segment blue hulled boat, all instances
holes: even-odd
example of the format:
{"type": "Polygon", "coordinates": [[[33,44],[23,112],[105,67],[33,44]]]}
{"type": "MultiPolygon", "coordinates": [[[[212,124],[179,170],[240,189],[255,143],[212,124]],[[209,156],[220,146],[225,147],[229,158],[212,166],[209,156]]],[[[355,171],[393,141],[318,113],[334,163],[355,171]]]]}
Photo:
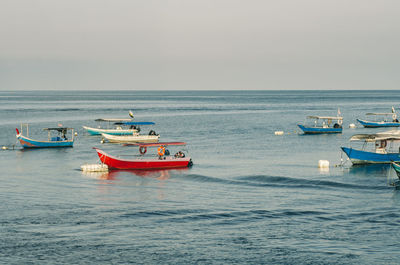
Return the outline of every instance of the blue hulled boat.
{"type": "Polygon", "coordinates": [[[392,105],[392,112],[390,113],[366,113],[367,116],[371,116],[375,117],[375,121],[366,121],[368,120],[357,119],[357,121],[365,127],[367,128],[388,127],[399,127],[400,123],[397,117],[394,107],[392,105]],[[383,117],[383,119],[381,120],[377,120],[377,117],[383,117]]]}
{"type": "Polygon", "coordinates": [[[373,134],[358,134],[351,137],[349,141],[357,141],[362,142],[362,146],[361,150],[347,147],[340,147],[343,151],[349,158],[353,164],[362,164],[383,163],[400,162],[400,156],[399,147],[400,135],[398,131],[394,132],[388,132],[373,134]]]}
{"type": "Polygon", "coordinates": [[[82,127],[87,130],[90,135],[100,135],[103,133],[111,135],[132,135],[133,133],[137,133],[137,130],[128,126],[123,126],[122,122],[130,122],[133,120],[131,119],[125,119],[105,118],[107,119],[100,118],[102,119],[97,119],[94,121],[101,123],[101,122],[107,124],[105,128],[104,128],[100,126],[97,128],[85,126],[82,127]]]}
{"type": "Polygon", "coordinates": [[[338,116],[334,117],[326,116],[308,116],[307,119],[309,120],[313,120],[314,122],[310,125],[306,125],[298,124],[298,127],[306,134],[315,134],[336,133],[342,133],[342,129],[343,117],[339,116],[340,112],[338,109],[338,116]]]}
{"type": "Polygon", "coordinates": [[[370,128],[385,127],[399,127],[400,125],[400,123],[397,121],[391,121],[393,122],[387,121],[382,121],[378,122],[362,120],[360,119],[358,119],[356,120],[366,128],[370,128]]]}
{"type": "Polygon", "coordinates": [[[18,129],[16,129],[17,134],[16,137],[19,141],[23,148],[46,148],[69,147],[73,147],[74,139],[74,129],[72,128],[61,127],[51,128],[44,128],[44,130],[48,131],[48,140],[36,140],[29,137],[29,133],[28,124],[22,124],[20,133],[18,129]],[[67,132],[71,130],[71,137],[69,140],[67,137],[67,132]],[[23,135],[23,129],[25,126],[26,136],[23,135]],[[52,132],[56,132],[57,135],[55,136],[52,135],[52,132]]]}

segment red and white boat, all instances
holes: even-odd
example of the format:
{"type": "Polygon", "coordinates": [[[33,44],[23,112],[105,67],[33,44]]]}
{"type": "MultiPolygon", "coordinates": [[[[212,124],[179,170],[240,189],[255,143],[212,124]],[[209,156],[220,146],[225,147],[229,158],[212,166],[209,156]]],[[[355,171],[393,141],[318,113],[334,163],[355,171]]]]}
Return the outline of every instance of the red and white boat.
{"type": "Polygon", "coordinates": [[[138,146],[140,155],[133,159],[126,159],[110,155],[103,151],[97,148],[94,148],[96,151],[102,163],[107,165],[110,169],[159,169],[180,168],[189,167],[193,165],[191,158],[187,156],[183,151],[179,151],[174,154],[169,154],[167,147],[172,146],[183,146],[187,144],[183,142],[160,142],[158,143],[146,143],[128,144],[131,145],[138,146]],[[150,156],[146,155],[148,147],[157,147],[157,155],[150,156]]]}

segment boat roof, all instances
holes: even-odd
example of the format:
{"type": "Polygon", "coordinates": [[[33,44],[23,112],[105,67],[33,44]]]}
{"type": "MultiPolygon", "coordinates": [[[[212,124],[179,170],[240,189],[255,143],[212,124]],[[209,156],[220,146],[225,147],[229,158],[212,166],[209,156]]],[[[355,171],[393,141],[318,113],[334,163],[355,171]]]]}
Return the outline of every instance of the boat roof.
{"type": "Polygon", "coordinates": [[[334,117],[330,116],[307,116],[307,118],[314,119],[324,119],[339,120],[343,120],[343,117],[337,116],[334,117]]]}
{"type": "Polygon", "coordinates": [[[56,127],[52,128],[45,128],[42,130],[47,130],[51,131],[52,130],[61,132],[64,131],[69,130],[73,130],[73,128],[61,127],[56,127]]]}
{"type": "Polygon", "coordinates": [[[400,135],[398,134],[386,133],[388,134],[382,133],[379,133],[375,134],[359,134],[353,135],[350,139],[350,141],[360,141],[373,142],[383,140],[400,140],[400,135]]]}
{"type": "Polygon", "coordinates": [[[128,121],[130,122],[117,122],[114,124],[129,125],[127,126],[132,125],[153,125],[156,123],[152,122],[134,122],[128,121]]]}
{"type": "Polygon", "coordinates": [[[94,121],[101,122],[127,122],[132,120],[133,119],[128,119],[112,118],[99,118],[101,119],[97,119],[94,121]]]}
{"type": "Polygon", "coordinates": [[[367,113],[364,115],[391,115],[396,114],[392,112],[390,113],[367,113]]]}
{"type": "Polygon", "coordinates": [[[168,146],[179,146],[186,145],[186,142],[159,142],[157,143],[139,143],[125,144],[125,146],[134,146],[147,147],[151,147],[168,146]]]}

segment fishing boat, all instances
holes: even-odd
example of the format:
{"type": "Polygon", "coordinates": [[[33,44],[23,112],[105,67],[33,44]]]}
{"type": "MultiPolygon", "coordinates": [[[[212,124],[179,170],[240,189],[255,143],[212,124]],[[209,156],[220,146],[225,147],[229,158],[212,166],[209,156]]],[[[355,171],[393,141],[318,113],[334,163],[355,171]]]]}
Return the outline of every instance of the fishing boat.
{"type": "Polygon", "coordinates": [[[396,173],[400,180],[400,164],[393,162],[391,164],[393,169],[394,169],[396,173]]]}
{"type": "Polygon", "coordinates": [[[131,169],[140,170],[159,169],[180,168],[189,167],[193,164],[191,158],[189,157],[181,150],[172,155],[167,148],[175,146],[184,146],[187,144],[183,142],[161,142],[157,143],[150,143],[130,144],[139,147],[139,154],[132,159],[127,159],[110,155],[103,151],[97,148],[94,148],[99,156],[101,162],[107,165],[111,169],[125,169],[129,170],[131,169]],[[153,147],[157,148],[157,153],[152,155],[146,155],[148,147],[153,147]]]}
{"type": "Polygon", "coordinates": [[[361,149],[355,149],[351,147],[340,147],[354,165],[362,164],[383,163],[400,162],[400,136],[398,132],[392,132],[394,133],[388,132],[373,134],[359,134],[353,135],[350,139],[351,142],[354,141],[361,143],[361,149]]]}
{"type": "Polygon", "coordinates": [[[160,135],[155,133],[154,131],[150,131],[149,134],[143,134],[135,133],[131,135],[115,135],[105,134],[103,133],[101,134],[104,140],[103,139],[103,143],[105,140],[111,143],[153,143],[158,142],[160,135]]]}
{"type": "Polygon", "coordinates": [[[103,118],[99,119],[94,120],[99,123],[103,123],[107,124],[105,128],[101,126],[98,126],[98,128],[83,126],[83,128],[87,130],[90,135],[100,135],[104,133],[112,135],[129,135],[137,132],[138,131],[134,128],[130,126],[123,126],[122,123],[125,122],[129,122],[133,120],[129,119],[106,118],[103,118]]]}
{"type": "Polygon", "coordinates": [[[148,134],[141,134],[139,133],[141,130],[140,126],[147,125],[153,125],[156,123],[152,122],[122,122],[121,125],[130,126],[138,131],[130,135],[114,135],[103,133],[102,132],[103,141],[102,139],[103,143],[105,140],[111,143],[135,143],[144,142],[151,143],[158,142],[160,136],[154,130],[150,130],[148,134]]]}
{"type": "Polygon", "coordinates": [[[340,116],[340,112],[338,109],[338,116],[334,117],[328,116],[307,116],[307,120],[310,121],[314,121],[312,122],[307,122],[307,125],[298,124],[298,126],[304,133],[305,134],[315,134],[336,133],[342,133],[342,129],[343,117],[340,116]]]}
{"type": "Polygon", "coordinates": [[[21,132],[16,128],[17,135],[16,136],[23,148],[38,148],[73,147],[74,139],[74,129],[65,127],[46,128],[42,129],[48,132],[48,137],[47,141],[45,140],[36,140],[29,137],[29,128],[28,124],[21,124],[21,132]],[[67,132],[70,131],[71,135],[70,139],[67,138],[67,132]],[[22,134],[25,133],[25,135],[22,134]],[[56,134],[56,136],[53,135],[56,134]]]}
{"type": "Polygon", "coordinates": [[[388,127],[399,127],[400,123],[398,119],[397,120],[397,115],[393,106],[392,107],[392,112],[390,113],[366,113],[367,116],[370,116],[375,117],[373,121],[359,119],[356,120],[365,127],[367,128],[388,127]],[[378,120],[378,117],[383,117],[382,119],[378,120]]]}

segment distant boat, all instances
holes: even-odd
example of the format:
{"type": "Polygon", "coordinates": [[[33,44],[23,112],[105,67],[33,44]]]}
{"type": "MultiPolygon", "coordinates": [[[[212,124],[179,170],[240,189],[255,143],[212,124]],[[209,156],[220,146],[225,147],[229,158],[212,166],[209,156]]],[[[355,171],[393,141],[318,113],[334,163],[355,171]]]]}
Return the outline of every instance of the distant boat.
{"type": "Polygon", "coordinates": [[[72,128],[61,127],[49,128],[44,128],[44,130],[48,131],[48,140],[46,141],[40,140],[36,140],[29,137],[29,128],[28,124],[21,124],[21,132],[16,128],[17,135],[16,136],[23,148],[42,148],[69,147],[73,147],[74,139],[74,129],[72,128]],[[67,137],[67,132],[71,130],[71,137],[69,140],[67,137]],[[53,136],[51,132],[56,132],[58,136],[53,136]],[[26,135],[23,135],[24,130],[22,129],[26,129],[25,130],[26,135]]]}
{"type": "Polygon", "coordinates": [[[111,143],[146,143],[144,142],[151,143],[158,142],[160,136],[159,135],[155,133],[156,132],[152,130],[147,134],[143,134],[135,133],[132,135],[115,135],[105,134],[103,133],[101,134],[104,139],[111,143]]]}
{"type": "Polygon", "coordinates": [[[128,122],[133,121],[130,119],[106,118],[102,119],[97,119],[94,121],[99,122],[107,123],[107,128],[103,128],[99,126],[98,128],[83,126],[83,128],[87,130],[89,134],[94,135],[100,135],[104,133],[112,135],[127,135],[135,133],[137,133],[137,130],[128,126],[122,126],[121,123],[124,122],[128,122]]]}
{"type": "Polygon", "coordinates": [[[393,169],[394,169],[399,179],[400,179],[400,164],[394,163],[396,162],[392,162],[391,164],[393,169]]]}
{"type": "Polygon", "coordinates": [[[169,152],[166,148],[170,146],[181,146],[187,144],[183,142],[165,142],[163,143],[151,143],[133,144],[139,147],[139,156],[133,159],[126,159],[110,155],[103,151],[97,148],[94,148],[96,151],[102,163],[107,165],[111,169],[141,169],[139,170],[147,169],[161,169],[180,168],[189,167],[193,164],[191,158],[186,156],[186,154],[182,151],[178,151],[173,155],[169,154],[169,152]],[[156,155],[150,156],[145,156],[148,147],[158,147],[156,155]]]}
{"type": "Polygon", "coordinates": [[[298,124],[298,127],[306,134],[315,134],[336,133],[342,133],[342,129],[343,117],[340,116],[340,112],[338,109],[338,116],[334,117],[326,116],[307,116],[308,121],[309,120],[313,120],[314,121],[312,125],[306,125],[298,124]]]}
{"type": "Polygon", "coordinates": [[[366,113],[366,115],[370,116],[374,116],[376,120],[374,121],[370,121],[359,119],[356,120],[365,127],[367,128],[388,127],[399,127],[400,123],[398,119],[397,120],[397,115],[393,106],[392,107],[392,112],[390,113],[366,113]],[[381,120],[377,120],[377,117],[383,117],[383,119],[381,120]]]}
{"type": "Polygon", "coordinates": [[[355,149],[347,147],[341,147],[344,153],[348,156],[352,163],[356,165],[359,164],[386,163],[396,162],[400,162],[400,152],[399,148],[400,134],[398,131],[391,131],[387,132],[373,134],[357,134],[351,137],[349,141],[358,141],[362,143],[362,149],[355,149]]]}
{"type": "Polygon", "coordinates": [[[103,140],[107,140],[108,142],[115,143],[128,143],[151,142],[158,142],[159,137],[160,137],[154,130],[150,130],[148,134],[138,134],[141,130],[140,126],[150,126],[156,124],[153,122],[134,122],[131,121],[127,122],[118,122],[114,124],[118,125],[127,126],[137,131],[132,134],[126,135],[113,135],[105,133],[100,134],[103,136],[103,140]]]}

